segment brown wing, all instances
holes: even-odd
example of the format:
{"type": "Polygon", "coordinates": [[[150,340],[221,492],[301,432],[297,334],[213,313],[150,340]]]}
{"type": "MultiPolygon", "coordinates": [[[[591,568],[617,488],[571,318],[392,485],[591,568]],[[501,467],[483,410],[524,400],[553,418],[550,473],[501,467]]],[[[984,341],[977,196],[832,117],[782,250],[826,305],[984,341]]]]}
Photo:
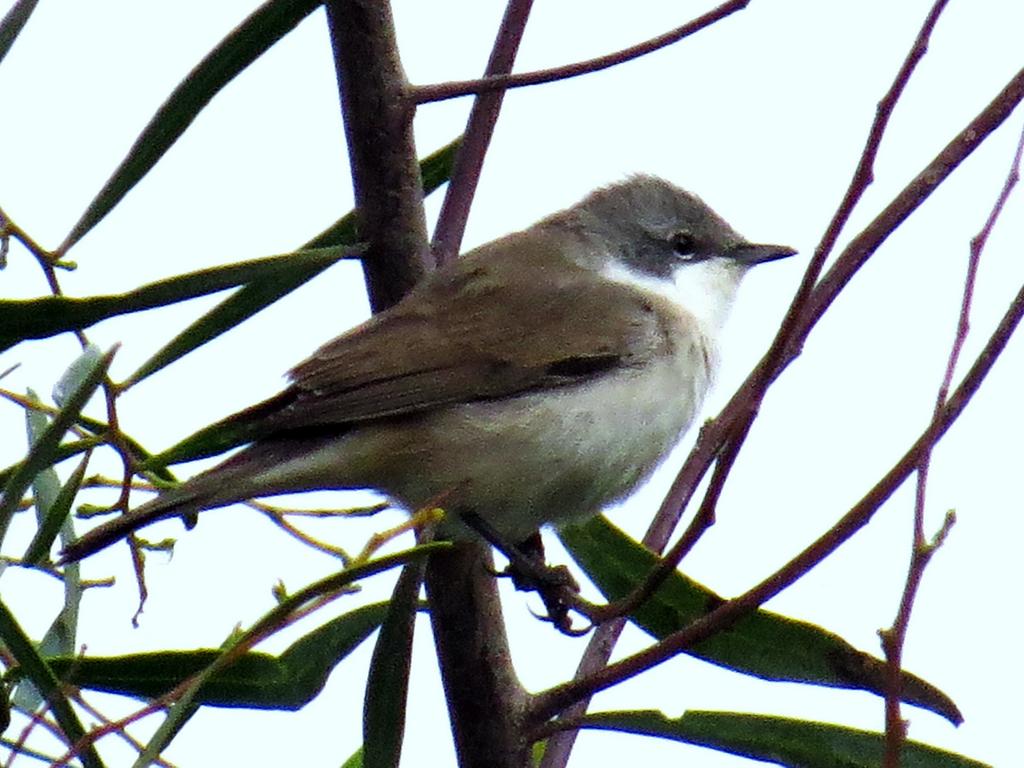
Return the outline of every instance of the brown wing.
{"type": "Polygon", "coordinates": [[[495,398],[583,381],[617,367],[636,365],[668,349],[672,342],[654,309],[656,300],[626,285],[593,280],[592,273],[563,260],[556,271],[550,267],[558,251],[543,252],[532,233],[519,233],[515,258],[491,259],[491,251],[508,247],[508,240],[494,242],[468,255],[450,268],[432,275],[401,303],[325,345],[291,372],[293,386],[287,393],[287,404],[271,417],[274,430],[349,423],[426,410],[454,402],[495,398]]]}

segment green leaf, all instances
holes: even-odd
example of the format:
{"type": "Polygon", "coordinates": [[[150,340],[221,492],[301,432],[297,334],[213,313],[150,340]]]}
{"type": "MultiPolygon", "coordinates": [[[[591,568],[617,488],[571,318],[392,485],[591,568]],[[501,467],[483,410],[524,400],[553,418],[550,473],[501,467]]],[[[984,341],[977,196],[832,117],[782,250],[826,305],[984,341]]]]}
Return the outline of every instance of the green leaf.
{"type": "MultiPolygon", "coordinates": [[[[132,374],[126,382],[135,383],[240,323],[316,276],[324,267],[314,267],[298,272],[291,278],[255,282],[241,289],[186,328],[132,374]]],[[[250,441],[255,437],[251,424],[238,422],[227,419],[204,428],[146,462],[145,467],[160,470],[170,464],[213,456],[250,441]]],[[[450,142],[421,161],[420,168],[425,195],[432,193],[449,178],[461,139],[450,142]]],[[[305,244],[304,248],[342,247],[354,242],[356,238],[354,213],[349,213],[305,244]]]]}
{"type": "MultiPolygon", "coordinates": [[[[85,731],[67,698],[63,694],[60,684],[52,670],[40,656],[32,642],[4,603],[0,600],[0,639],[17,662],[19,671],[40,691],[49,704],[57,723],[67,739],[68,744],[77,744],[85,738],[85,731]]],[[[102,763],[91,742],[81,750],[79,755],[86,768],[102,768],[102,763]]]]}
{"type": "MultiPolygon", "coordinates": [[[[359,608],[330,621],[297,641],[279,656],[254,651],[241,655],[235,663],[213,674],[199,689],[192,703],[223,707],[295,710],[307,704],[322,690],[331,671],[374,631],[379,627],[387,615],[388,603],[382,602],[359,608]]],[[[224,653],[223,649],[200,649],[191,651],[165,651],[110,657],[68,657],[51,659],[51,667],[63,681],[77,686],[146,699],[160,696],[205,669],[224,653]]]]}
{"type": "Polygon", "coordinates": [[[18,0],[0,22],[0,62],[4,59],[37,5],[38,0],[18,0]]]}
{"type": "MultiPolygon", "coordinates": [[[[53,543],[65,524],[69,522],[68,517],[74,499],[81,485],[88,463],[88,457],[84,457],[67,482],[63,485],[54,501],[46,511],[37,531],[22,558],[25,565],[38,565],[46,558],[53,543]]],[[[73,647],[65,650],[65,652],[73,651],[73,647]]]]}
{"type": "MultiPolygon", "coordinates": [[[[27,565],[37,564],[44,559],[58,534],[62,534],[66,544],[74,535],[68,516],[73,501],[81,484],[88,462],[85,456],[67,482],[61,487],[55,471],[51,467],[41,471],[32,482],[38,523],[37,531],[22,560],[27,565]],[[56,492],[48,488],[51,484],[56,486],[56,492]]],[[[63,572],[65,598],[64,605],[37,646],[38,653],[43,658],[74,653],[80,604],[83,593],[78,564],[73,564],[63,572]]],[[[27,712],[33,711],[43,700],[42,694],[28,681],[15,687],[11,700],[16,707],[27,712]]],[[[43,413],[29,409],[26,413],[30,445],[34,445],[49,426],[49,419],[43,413]]],[[[66,382],[65,395],[71,395],[89,373],[89,368],[78,365],[84,359],[94,366],[98,361],[98,350],[97,355],[87,352],[78,358],[69,370],[77,369],[78,376],[66,382]]],[[[30,390],[30,397],[36,398],[30,390]]],[[[60,402],[67,402],[64,396],[60,402]]]]}
{"type": "MultiPolygon", "coordinates": [[[[449,181],[462,140],[461,135],[439,148],[420,161],[419,166],[424,196],[428,196],[449,181]]],[[[303,245],[302,248],[315,248],[333,245],[344,245],[357,241],[355,213],[351,212],[341,218],[303,245]]]]}
{"type": "Polygon", "coordinates": [[[79,298],[63,296],[49,296],[28,300],[0,300],[0,314],[4,319],[0,333],[0,352],[24,340],[44,338],[65,332],[85,329],[105,319],[164,306],[251,283],[272,284],[276,281],[289,281],[314,269],[318,272],[353,254],[351,248],[327,247],[306,250],[206,269],[148,284],[126,293],[79,298]]]}
{"type": "MultiPolygon", "coordinates": [[[[253,281],[229,297],[191,324],[160,349],[126,380],[126,384],[134,384],[229,330],[290,293],[318,275],[330,265],[309,264],[300,267],[291,273],[253,281]]],[[[457,150],[462,138],[452,141],[420,162],[421,177],[425,195],[432,192],[449,179],[457,150]]],[[[331,247],[352,247],[357,241],[355,213],[348,213],[303,246],[304,250],[331,247]]],[[[234,442],[213,451],[218,453],[240,443],[234,442]]]]}
{"type": "Polygon", "coordinates": [[[263,425],[253,420],[237,420],[229,418],[203,428],[159,454],[151,457],[142,465],[142,469],[157,471],[165,469],[168,465],[215,456],[237,446],[252,442],[265,433],[263,425]]]}
{"type": "Polygon", "coordinates": [[[14,513],[25,492],[39,472],[52,465],[61,439],[70,426],[76,422],[82,409],[103,380],[115,352],[116,346],[100,358],[78,388],[70,394],[65,405],[32,447],[24,461],[7,479],[0,502],[0,541],[4,537],[14,513]]]}
{"type": "Polygon", "coordinates": [[[362,765],[372,768],[395,768],[399,765],[404,734],[413,637],[420,589],[423,578],[425,562],[421,560],[405,566],[393,592],[387,616],[381,628],[374,650],[367,679],[364,708],[362,765]]]}
{"type": "MultiPolygon", "coordinates": [[[[103,443],[101,436],[107,431],[107,423],[80,415],[77,425],[97,436],[63,443],[56,448],[51,458],[51,465],[76,456],[103,443]]],[[[128,448],[137,464],[142,465],[154,457],[134,439],[122,432],[124,443],[128,448]]],[[[162,466],[154,467],[146,469],[168,484],[178,482],[174,474],[162,466]]],[[[10,478],[21,466],[20,462],[0,470],[0,486],[6,484],[10,478]]]]}
{"type": "MultiPolygon", "coordinates": [[[[691,711],[674,720],[657,711],[622,711],[587,715],[578,723],[581,727],[618,731],[658,737],[714,749],[736,755],[775,763],[792,768],[879,768],[884,752],[885,734],[828,724],[769,716],[725,712],[691,711]]],[[[907,741],[902,751],[901,768],[992,768],[980,762],[917,742],[907,741]]]]}
{"type": "MultiPolygon", "coordinates": [[[[690,655],[730,669],[764,679],[864,690],[884,696],[887,669],[884,662],[851,646],[839,636],[820,627],[761,609],[685,651],[690,655]]],[[[564,528],[558,533],[567,549],[610,602],[629,594],[658,562],[657,556],[600,516],[582,525],[564,528]]],[[[677,571],[630,618],[655,638],[663,638],[714,609],[724,598],[677,571]]],[[[903,673],[903,701],[935,712],[958,724],[963,718],[952,700],[935,687],[913,675],[903,673]]]]}
{"type": "Polygon", "coordinates": [[[138,137],[126,156],[74,226],[59,249],[62,254],[95,226],[159,160],[184,132],[201,111],[222,88],[321,5],[318,0],[271,0],[262,5],[229,34],[184,78],[154,115],[138,137]]]}
{"type": "MultiPolygon", "coordinates": [[[[146,745],[136,762],[136,767],[148,766],[170,742],[196,710],[200,700],[199,693],[204,687],[236,662],[237,658],[232,651],[244,643],[257,642],[278,628],[290,617],[294,617],[297,611],[311,606],[311,602],[332,595],[337,596],[358,580],[427,556],[438,548],[438,544],[427,544],[347,567],[306,587],[283,600],[245,632],[233,636],[219,655],[191,678],[167,712],[167,716],[146,745]]],[[[300,648],[295,655],[297,662],[304,667],[309,656],[313,655],[300,648]]],[[[322,687],[326,674],[326,669],[322,675],[317,692],[322,687]]],[[[311,650],[319,649],[320,643],[315,640],[311,650]]],[[[301,678],[302,668],[296,670],[301,678]]]]}
{"type": "Polygon", "coordinates": [[[457,155],[462,143],[461,135],[430,154],[420,162],[421,183],[423,188],[424,196],[430,195],[441,186],[449,181],[457,155]]]}
{"type": "MultiPolygon", "coordinates": [[[[57,535],[61,535],[66,546],[75,536],[69,517],[71,506],[81,484],[88,462],[88,453],[68,481],[62,486],[55,470],[50,466],[39,472],[33,481],[33,489],[38,525],[36,533],[22,559],[28,565],[38,564],[48,552],[57,535]]],[[[72,396],[84,383],[102,359],[103,354],[99,347],[89,343],[79,356],[69,365],[53,388],[53,398],[59,407],[64,407],[72,396]]],[[[66,596],[73,602],[65,605],[66,619],[70,619],[67,633],[62,631],[66,645],[60,645],[49,651],[48,655],[73,652],[78,609],[81,592],[77,583],[78,569],[72,568],[65,571],[66,596]]],[[[50,417],[42,411],[29,408],[25,412],[30,446],[35,445],[49,427],[50,417]]],[[[38,397],[29,389],[29,398],[39,404],[38,397]]]]}
{"type": "MultiPolygon", "coordinates": [[[[90,454],[88,452],[63,487],[53,467],[46,467],[35,476],[32,484],[38,527],[22,559],[26,565],[38,564],[46,557],[53,542],[59,534],[65,547],[74,540],[74,531],[69,515],[71,506],[83,480],[90,454]]],[[[43,658],[74,654],[79,612],[83,593],[78,563],[69,565],[63,569],[64,604],[37,646],[38,654],[43,658]]],[[[90,343],[63,373],[53,390],[54,400],[62,407],[67,406],[100,366],[105,370],[102,351],[90,343]]],[[[16,707],[28,712],[35,710],[44,698],[30,681],[25,681],[14,689],[12,701],[16,707]]],[[[30,447],[36,445],[50,427],[50,417],[41,411],[27,408],[25,413],[30,447]]],[[[36,394],[29,389],[29,400],[39,403],[36,394]]]]}
{"type": "Polygon", "coordinates": [[[342,765],[341,768],[362,768],[363,764],[362,759],[362,748],[358,748],[342,765]]]}
{"type": "MultiPolygon", "coordinates": [[[[47,509],[49,509],[59,494],[61,486],[59,478],[55,470],[51,466],[40,470],[33,479],[31,485],[37,522],[41,523],[47,509]]],[[[29,448],[35,445],[45,432],[50,423],[50,418],[45,412],[28,407],[25,411],[25,417],[29,448]]],[[[36,392],[29,387],[26,394],[28,400],[36,404],[42,403],[36,392]]]]}
{"type": "Polygon", "coordinates": [[[102,351],[99,346],[89,342],[82,351],[61,375],[52,390],[52,398],[59,408],[64,406],[72,392],[77,389],[102,356],[102,351]]]}

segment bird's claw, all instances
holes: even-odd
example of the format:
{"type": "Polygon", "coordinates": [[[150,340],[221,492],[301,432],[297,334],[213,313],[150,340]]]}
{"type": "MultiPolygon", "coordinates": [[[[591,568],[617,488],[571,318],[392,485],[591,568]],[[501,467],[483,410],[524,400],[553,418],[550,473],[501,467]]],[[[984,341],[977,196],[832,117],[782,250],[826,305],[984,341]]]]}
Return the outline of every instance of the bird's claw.
{"type": "Polygon", "coordinates": [[[593,627],[595,623],[591,617],[591,603],[579,597],[579,586],[566,565],[550,566],[527,557],[514,559],[504,570],[493,573],[498,577],[506,577],[511,579],[516,589],[522,591],[534,591],[539,595],[545,606],[546,614],[532,613],[542,620],[550,622],[561,632],[566,635],[576,637],[587,634],[593,627]],[[587,624],[581,628],[573,627],[571,614],[574,610],[588,619],[587,624]]]}

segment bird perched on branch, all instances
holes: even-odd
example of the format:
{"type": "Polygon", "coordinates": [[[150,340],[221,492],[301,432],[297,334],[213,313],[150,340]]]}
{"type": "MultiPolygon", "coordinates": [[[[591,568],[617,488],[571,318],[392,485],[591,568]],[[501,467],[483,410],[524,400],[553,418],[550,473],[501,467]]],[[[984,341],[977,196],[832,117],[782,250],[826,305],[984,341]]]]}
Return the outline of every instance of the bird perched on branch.
{"type": "Polygon", "coordinates": [[[751,266],[794,255],[790,247],[749,243],[696,196],[653,176],[639,176],[596,190],[574,206],[478,248],[428,276],[399,303],[323,346],[290,372],[291,383],[280,395],[226,419],[221,426],[243,427],[253,442],[236,454],[118,518],[91,530],[64,551],[64,560],[80,559],[155,521],[262,496],[318,489],[375,488],[409,511],[440,497],[447,514],[441,533],[468,536],[466,521],[478,520],[502,540],[515,544],[548,523],[556,525],[591,515],[632,492],[664,458],[693,422],[715,373],[718,337],[743,275],[751,266]]]}

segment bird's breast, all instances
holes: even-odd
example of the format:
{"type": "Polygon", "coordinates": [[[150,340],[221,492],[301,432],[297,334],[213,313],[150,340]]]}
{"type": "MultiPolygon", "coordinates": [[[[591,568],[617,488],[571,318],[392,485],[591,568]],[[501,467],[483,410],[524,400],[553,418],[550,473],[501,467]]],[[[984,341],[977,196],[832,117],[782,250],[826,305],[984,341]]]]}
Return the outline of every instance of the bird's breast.
{"type": "Polygon", "coordinates": [[[374,484],[413,509],[438,494],[457,489],[451,504],[471,509],[512,541],[521,540],[546,523],[559,524],[592,514],[631,493],[668,454],[695,418],[710,382],[709,358],[703,340],[693,339],[675,344],[672,350],[638,366],[610,372],[587,382],[513,397],[451,406],[420,417],[401,434],[381,436],[389,445],[388,477],[375,478],[374,484]]]}

